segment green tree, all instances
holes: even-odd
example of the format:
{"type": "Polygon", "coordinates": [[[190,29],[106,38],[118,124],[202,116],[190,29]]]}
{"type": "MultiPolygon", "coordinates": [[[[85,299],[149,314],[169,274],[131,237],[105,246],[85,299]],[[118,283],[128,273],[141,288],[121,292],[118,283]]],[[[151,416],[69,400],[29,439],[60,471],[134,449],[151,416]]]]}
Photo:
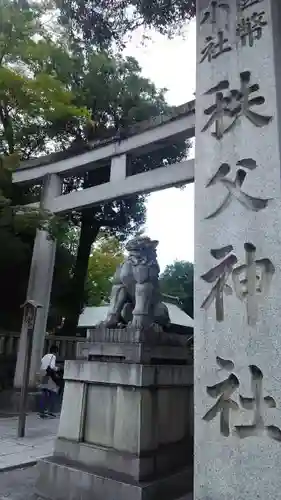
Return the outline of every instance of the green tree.
{"type": "Polygon", "coordinates": [[[0,215],[2,224],[17,223],[16,231],[20,223],[27,227],[40,223],[44,223],[44,214],[37,210],[21,210],[17,212],[17,207],[33,201],[40,189],[28,189],[12,185],[11,178],[13,169],[17,167],[20,160],[27,159],[31,156],[46,152],[55,147],[61,147],[61,133],[64,138],[71,135],[71,126],[84,126],[89,116],[86,108],[76,106],[73,95],[64,82],[59,80],[56,68],[61,66],[62,61],[68,59],[68,55],[62,46],[56,45],[50,40],[49,35],[45,32],[41,22],[42,8],[35,3],[20,2],[8,0],[0,0],[1,15],[0,20],[0,215]]]}
{"type": "Polygon", "coordinates": [[[70,59],[62,45],[54,44],[45,31],[41,21],[42,9],[35,3],[26,3],[7,0],[0,0],[1,13],[0,24],[0,154],[4,155],[18,153],[21,159],[26,159],[43,151],[47,152],[50,147],[50,139],[56,139],[56,145],[60,147],[59,136],[60,131],[65,137],[68,129],[67,124],[72,125],[74,121],[78,127],[81,123],[81,118],[89,117],[86,108],[77,107],[74,102],[74,96],[64,82],[58,78],[58,67],[70,59]],[[63,127],[59,130],[58,123],[62,123],[63,127]]]}
{"type": "MultiPolygon", "coordinates": [[[[114,57],[94,48],[84,34],[83,29],[71,30],[71,38],[58,32],[55,37],[46,31],[46,23],[42,24],[42,10],[38,5],[1,0],[1,10],[6,14],[0,22],[0,46],[3,55],[0,59],[0,80],[3,84],[0,89],[0,155],[16,154],[23,160],[40,153],[71,147],[82,151],[90,140],[98,140],[117,135],[122,138],[126,135],[128,127],[156,115],[166,113],[169,109],[165,101],[165,93],[163,89],[158,90],[150,81],[141,76],[141,68],[133,58],[114,57]]],[[[76,260],[71,270],[71,285],[64,295],[64,302],[70,304],[63,331],[68,334],[75,333],[79,315],[85,302],[85,284],[91,248],[101,229],[114,234],[121,240],[138,231],[145,219],[144,196],[133,196],[71,215],[72,220],[80,229],[76,260]]],[[[130,158],[130,175],[144,169],[149,169],[180,160],[186,152],[186,145],[183,140],[176,143],[166,143],[162,149],[138,158],[130,158]]],[[[109,180],[109,169],[107,165],[78,177],[67,179],[64,186],[64,192],[98,185],[109,180]]],[[[9,206],[17,206],[33,200],[41,189],[35,188],[26,190],[10,185],[11,191],[9,206]]],[[[37,213],[31,212],[28,217],[38,226],[37,213]]],[[[21,223],[25,224],[26,216],[24,212],[21,223]]]]}
{"type": "Polygon", "coordinates": [[[155,29],[161,33],[171,36],[180,31],[184,23],[192,18],[195,14],[196,4],[196,0],[119,0],[55,0],[59,13],[59,20],[62,25],[67,27],[72,36],[77,39],[83,39],[86,45],[91,44],[101,48],[109,48],[113,42],[121,45],[124,40],[125,35],[131,34],[133,30],[142,26],[146,28],[151,28],[155,29]]]}
{"type": "MultiPolygon", "coordinates": [[[[73,85],[72,91],[77,97],[77,105],[87,107],[91,113],[91,122],[93,126],[83,130],[78,129],[76,139],[83,149],[86,145],[88,140],[100,140],[117,134],[124,138],[129,127],[143,120],[168,112],[169,108],[165,100],[165,89],[158,90],[152,82],[141,75],[141,68],[134,58],[113,57],[91,49],[84,54],[77,52],[76,68],[80,60],[79,78],[71,78],[73,85]]],[[[113,234],[121,241],[138,231],[145,221],[145,208],[143,196],[133,196],[85,210],[77,217],[81,229],[76,261],[73,271],[72,285],[67,299],[71,305],[70,311],[65,320],[62,332],[67,335],[75,334],[79,317],[85,302],[85,287],[89,258],[92,246],[101,230],[113,234]]],[[[143,171],[181,160],[186,153],[187,145],[183,139],[179,141],[166,142],[162,149],[157,150],[152,153],[130,159],[130,175],[143,171]]],[[[81,178],[69,179],[66,185],[66,191],[75,189],[88,188],[109,181],[110,170],[108,165],[88,172],[81,178]]]]}
{"type": "MultiPolygon", "coordinates": [[[[25,301],[34,241],[36,228],[31,226],[24,230],[21,225],[20,230],[16,232],[11,224],[1,225],[2,219],[0,217],[0,237],[1,241],[0,250],[0,275],[3,291],[1,295],[0,308],[0,327],[8,330],[19,331],[21,325],[22,311],[19,306],[25,301]]],[[[65,246],[66,245],[60,243],[57,247],[53,285],[51,299],[50,317],[48,323],[50,327],[59,321],[55,318],[65,315],[67,310],[67,304],[65,303],[64,296],[70,285],[70,270],[75,260],[75,258],[65,246]]]]}
{"type": "Polygon", "coordinates": [[[109,300],[112,283],[112,279],[116,270],[117,266],[121,264],[124,259],[123,249],[116,237],[101,236],[103,237],[99,237],[89,258],[87,281],[86,289],[87,291],[87,306],[98,306],[109,300]]]}
{"type": "MultiPolygon", "coordinates": [[[[56,68],[61,66],[60,62],[68,57],[62,46],[55,45],[46,33],[41,22],[42,8],[34,3],[0,0],[0,180],[0,274],[2,283],[5,283],[5,292],[1,297],[0,309],[1,325],[7,327],[18,328],[20,323],[20,304],[24,302],[36,227],[51,228],[48,222],[52,222],[52,230],[57,222],[52,215],[48,218],[41,210],[23,209],[23,205],[36,200],[40,191],[40,186],[28,188],[12,184],[12,172],[17,166],[20,159],[25,159],[61,146],[61,136],[66,137],[70,136],[70,126],[84,126],[88,116],[86,108],[80,108],[75,105],[73,95],[63,81],[59,80],[56,68]]],[[[59,247],[58,260],[62,251],[59,247]]],[[[55,279],[55,283],[59,283],[60,279],[55,279]]]]}
{"type": "Polygon", "coordinates": [[[174,263],[167,266],[163,272],[160,277],[160,288],[162,293],[173,296],[178,298],[183,310],[190,316],[193,318],[193,279],[194,273],[193,264],[189,262],[183,261],[175,261],[174,263]]]}

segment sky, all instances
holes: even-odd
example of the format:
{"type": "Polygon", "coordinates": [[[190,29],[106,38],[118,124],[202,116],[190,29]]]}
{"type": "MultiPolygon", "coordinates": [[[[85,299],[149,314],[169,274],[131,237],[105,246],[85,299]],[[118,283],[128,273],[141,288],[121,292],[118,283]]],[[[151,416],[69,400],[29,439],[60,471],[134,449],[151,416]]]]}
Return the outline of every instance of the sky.
{"type": "MultiPolygon", "coordinates": [[[[195,22],[191,21],[184,31],[183,35],[170,40],[163,36],[153,33],[151,41],[141,44],[142,32],[136,33],[128,44],[124,55],[135,56],[142,68],[142,74],[153,81],[157,87],[168,89],[166,99],[170,105],[179,105],[194,98],[196,69],[195,22]]],[[[145,233],[152,238],[159,240],[158,257],[161,271],[175,260],[184,260],[193,262],[194,256],[194,185],[190,184],[182,190],[178,188],[171,188],[153,193],[149,196],[147,204],[147,218],[145,233]]]]}

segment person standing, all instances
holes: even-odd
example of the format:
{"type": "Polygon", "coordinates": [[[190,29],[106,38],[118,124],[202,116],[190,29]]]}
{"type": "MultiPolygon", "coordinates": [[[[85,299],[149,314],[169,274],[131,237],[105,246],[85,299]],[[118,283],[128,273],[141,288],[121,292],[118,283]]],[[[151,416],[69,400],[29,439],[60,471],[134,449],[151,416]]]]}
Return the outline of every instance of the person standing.
{"type": "Polygon", "coordinates": [[[54,412],[57,400],[57,395],[59,390],[60,384],[60,378],[58,374],[58,368],[56,364],[56,356],[58,352],[57,346],[53,345],[50,350],[50,352],[44,355],[41,361],[40,372],[40,384],[41,394],[39,406],[39,414],[40,418],[55,418],[56,416],[54,412]]]}

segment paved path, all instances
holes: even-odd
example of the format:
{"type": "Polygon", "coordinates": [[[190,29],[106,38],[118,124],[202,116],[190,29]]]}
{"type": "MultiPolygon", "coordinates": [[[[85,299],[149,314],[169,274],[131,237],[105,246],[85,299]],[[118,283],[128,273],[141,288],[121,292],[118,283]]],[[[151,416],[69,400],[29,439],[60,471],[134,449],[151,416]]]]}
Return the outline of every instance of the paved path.
{"type": "Polygon", "coordinates": [[[37,472],[35,466],[26,469],[19,470],[19,469],[7,472],[0,472],[0,500],[42,500],[34,493],[34,486],[36,479],[37,472]]]}
{"type": "Polygon", "coordinates": [[[9,468],[15,467],[35,461],[44,456],[52,455],[54,439],[56,435],[59,421],[59,418],[42,420],[36,414],[32,414],[27,417],[26,424],[26,436],[23,438],[17,438],[17,427],[18,421],[17,417],[5,418],[0,418],[0,471],[9,468]]]}
{"type": "MultiPolygon", "coordinates": [[[[35,493],[35,485],[37,474],[37,470],[36,466],[19,468],[25,464],[35,462],[43,456],[47,456],[52,454],[54,440],[58,427],[59,419],[49,420],[41,420],[34,414],[27,417],[26,434],[26,438],[17,438],[17,426],[18,420],[16,417],[6,418],[0,418],[0,500],[42,500],[35,493]]],[[[189,495],[181,500],[192,500],[192,495],[189,495]]]]}

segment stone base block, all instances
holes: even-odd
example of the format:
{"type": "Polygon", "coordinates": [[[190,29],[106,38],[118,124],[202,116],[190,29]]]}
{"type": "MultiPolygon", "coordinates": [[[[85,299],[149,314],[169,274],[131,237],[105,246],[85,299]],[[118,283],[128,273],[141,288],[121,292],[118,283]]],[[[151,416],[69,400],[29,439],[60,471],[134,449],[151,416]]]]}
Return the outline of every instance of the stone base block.
{"type": "Polygon", "coordinates": [[[183,345],[184,346],[163,345],[157,346],[154,345],[150,346],[140,343],[130,344],[98,343],[92,344],[94,343],[79,342],[77,348],[77,359],[87,359],[91,361],[117,361],[127,363],[127,362],[148,364],[191,364],[192,360],[192,355],[190,351],[190,347],[183,345]]]}
{"type": "Polygon", "coordinates": [[[192,345],[193,339],[192,335],[180,335],[182,334],[163,332],[161,328],[156,326],[145,331],[138,331],[130,327],[124,328],[108,329],[102,326],[96,329],[90,331],[90,340],[77,343],[77,359],[84,359],[94,361],[111,361],[129,363],[154,364],[192,364],[192,345]]]}
{"type": "Polygon", "coordinates": [[[38,462],[38,478],[36,486],[36,491],[39,496],[49,500],[97,500],[173,500],[180,499],[192,491],[193,475],[192,468],[186,468],[177,473],[163,478],[159,478],[149,482],[139,482],[131,480],[128,476],[114,473],[110,471],[101,471],[83,466],[77,462],[67,461],[63,458],[57,457],[49,457],[38,462]]]}
{"type": "Polygon", "coordinates": [[[69,440],[58,438],[55,443],[54,457],[81,464],[81,466],[85,465],[89,467],[101,469],[108,469],[118,474],[125,474],[134,480],[139,481],[146,481],[156,476],[169,474],[173,472],[189,465],[192,463],[192,444],[187,441],[166,446],[160,447],[155,454],[147,452],[144,456],[135,455],[127,452],[123,453],[113,449],[81,442],[72,442],[69,440]]]}

